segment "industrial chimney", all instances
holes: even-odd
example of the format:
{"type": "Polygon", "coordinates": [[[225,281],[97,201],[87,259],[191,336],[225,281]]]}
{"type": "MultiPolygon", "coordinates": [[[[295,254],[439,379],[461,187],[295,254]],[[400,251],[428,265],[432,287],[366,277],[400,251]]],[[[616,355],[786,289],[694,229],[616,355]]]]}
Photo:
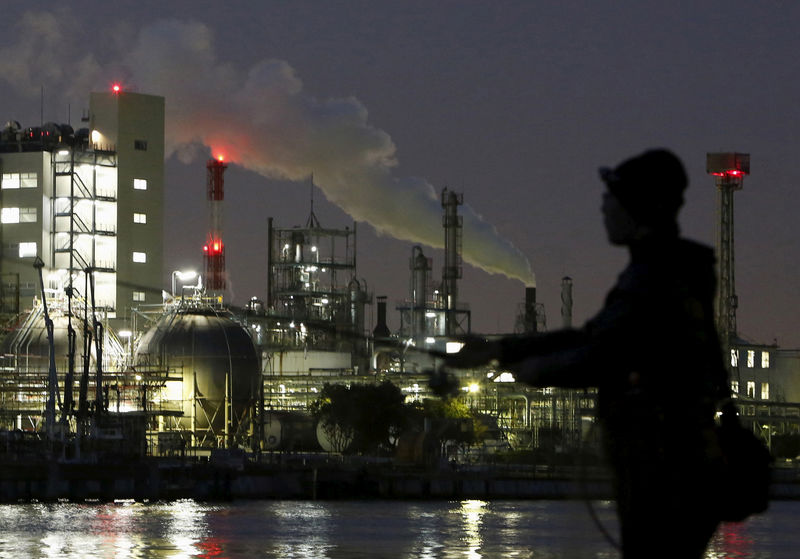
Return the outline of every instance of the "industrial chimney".
{"type": "Polygon", "coordinates": [[[524,317],[524,333],[535,333],[537,329],[536,291],[536,287],[526,287],[525,290],[524,317]]]}
{"type": "Polygon", "coordinates": [[[222,237],[222,203],[224,199],[224,173],[227,167],[221,155],[216,159],[210,159],[207,163],[207,196],[209,211],[209,228],[206,241],[203,250],[206,288],[211,291],[223,291],[226,287],[225,258],[225,249],[222,237]]]}
{"type": "Polygon", "coordinates": [[[566,275],[562,280],[561,286],[562,286],[561,294],[562,308],[561,306],[562,323],[564,328],[570,328],[572,325],[572,309],[573,305],[572,290],[572,279],[566,275]]]}
{"type": "Polygon", "coordinates": [[[458,214],[458,206],[463,204],[463,194],[457,194],[444,187],[441,197],[441,203],[444,210],[443,224],[445,231],[445,262],[442,285],[445,310],[445,334],[449,336],[456,335],[458,326],[457,305],[457,280],[461,278],[462,273],[461,262],[462,232],[462,218],[458,214]]]}
{"type": "Polygon", "coordinates": [[[377,296],[377,323],[373,331],[373,335],[375,339],[381,339],[388,338],[392,335],[387,324],[387,296],[377,296]]]}

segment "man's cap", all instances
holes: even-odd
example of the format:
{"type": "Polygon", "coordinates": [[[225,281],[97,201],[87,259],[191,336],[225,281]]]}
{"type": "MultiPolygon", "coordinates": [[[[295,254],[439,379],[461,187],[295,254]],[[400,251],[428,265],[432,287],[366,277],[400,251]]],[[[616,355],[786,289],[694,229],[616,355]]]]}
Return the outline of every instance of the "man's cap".
{"type": "Polygon", "coordinates": [[[667,222],[674,222],[678,211],[683,203],[683,193],[688,184],[687,174],[681,160],[670,151],[665,149],[652,149],[624,161],[614,168],[601,167],[599,172],[610,193],[614,195],[637,222],[649,225],[656,225],[667,222]]]}

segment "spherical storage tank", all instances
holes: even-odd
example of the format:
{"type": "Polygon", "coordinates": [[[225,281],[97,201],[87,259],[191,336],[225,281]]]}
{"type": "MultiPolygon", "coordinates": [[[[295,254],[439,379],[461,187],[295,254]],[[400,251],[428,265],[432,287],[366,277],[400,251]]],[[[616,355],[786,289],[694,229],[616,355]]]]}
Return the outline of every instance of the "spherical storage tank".
{"type": "MultiPolygon", "coordinates": [[[[223,435],[225,428],[226,379],[230,379],[229,395],[231,407],[230,420],[230,435],[239,438],[249,426],[251,411],[257,399],[260,374],[258,354],[246,329],[227,317],[210,310],[181,310],[163,316],[140,340],[135,358],[136,366],[143,370],[159,366],[182,375],[180,398],[183,415],[181,427],[191,431],[193,416],[197,432],[211,430],[215,436],[223,435]]],[[[177,399],[178,395],[168,389],[169,399],[177,399]]],[[[207,445],[217,437],[206,438],[207,445]]],[[[198,443],[204,438],[198,435],[198,443]]]]}

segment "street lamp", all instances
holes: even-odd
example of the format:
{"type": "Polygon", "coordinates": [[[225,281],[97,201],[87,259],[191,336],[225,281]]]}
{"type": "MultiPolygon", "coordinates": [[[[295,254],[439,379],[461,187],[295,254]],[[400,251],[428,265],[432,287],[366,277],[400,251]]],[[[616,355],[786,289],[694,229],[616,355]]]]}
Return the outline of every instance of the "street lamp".
{"type": "Polygon", "coordinates": [[[173,298],[176,294],[177,286],[177,277],[181,280],[189,280],[194,279],[198,274],[194,271],[190,270],[186,271],[181,271],[177,270],[172,272],[171,276],[172,284],[172,292],[173,298]]]}

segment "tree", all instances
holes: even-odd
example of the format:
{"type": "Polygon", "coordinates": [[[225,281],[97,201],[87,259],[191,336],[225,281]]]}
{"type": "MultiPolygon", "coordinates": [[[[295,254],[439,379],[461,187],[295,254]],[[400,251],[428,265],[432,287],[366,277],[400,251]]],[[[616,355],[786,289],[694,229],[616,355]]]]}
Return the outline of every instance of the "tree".
{"type": "Polygon", "coordinates": [[[423,401],[422,412],[425,418],[434,420],[438,425],[436,434],[439,441],[452,441],[460,445],[469,446],[474,444],[482,439],[486,432],[486,427],[470,409],[465,403],[459,400],[453,399],[427,399],[423,401]]]}
{"type": "Polygon", "coordinates": [[[404,403],[405,397],[399,388],[387,380],[378,385],[368,384],[339,385],[325,384],[318,399],[311,406],[312,413],[330,439],[333,447],[339,452],[362,453],[379,453],[393,450],[398,435],[409,423],[412,411],[410,406],[404,403]]]}

